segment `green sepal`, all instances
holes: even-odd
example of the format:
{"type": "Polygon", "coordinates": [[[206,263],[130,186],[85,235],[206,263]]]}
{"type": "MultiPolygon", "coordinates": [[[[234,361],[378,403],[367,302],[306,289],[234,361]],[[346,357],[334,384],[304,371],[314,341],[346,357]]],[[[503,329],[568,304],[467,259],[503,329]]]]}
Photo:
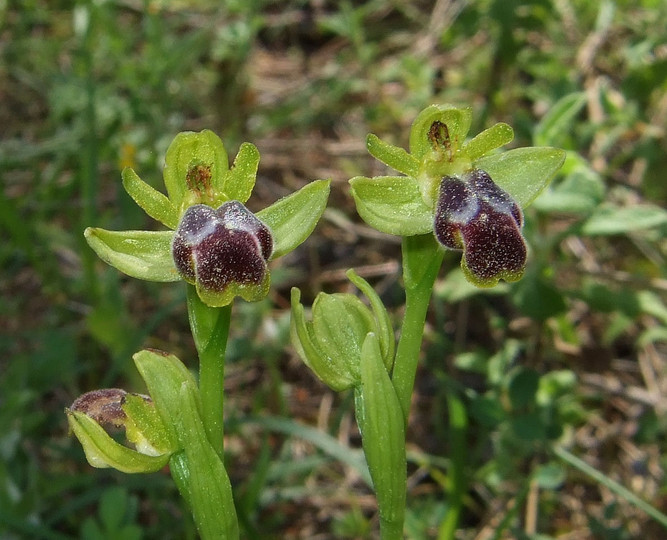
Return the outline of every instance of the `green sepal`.
{"type": "Polygon", "coordinates": [[[374,134],[369,134],[366,140],[366,144],[368,152],[380,161],[400,172],[408,176],[418,176],[420,164],[417,159],[402,148],[390,144],[383,141],[374,134]]]}
{"type": "Polygon", "coordinates": [[[178,397],[174,403],[177,414],[175,418],[177,431],[184,450],[183,454],[179,454],[177,468],[175,472],[178,476],[177,485],[190,505],[199,534],[204,540],[223,538],[227,540],[237,539],[239,535],[238,522],[235,509],[230,481],[223,463],[209,441],[201,418],[198,394],[194,381],[186,380],[181,385],[178,397]]]}
{"type": "Polygon", "coordinates": [[[406,490],[406,475],[405,430],[402,410],[392,383],[382,361],[379,342],[376,336],[370,332],[364,342],[361,355],[361,386],[355,391],[355,400],[356,414],[362,437],[362,444],[377,497],[381,522],[388,528],[401,527],[404,517],[406,490]]]}
{"type": "Polygon", "coordinates": [[[169,432],[156,409],[154,403],[137,394],[127,394],[122,404],[122,408],[127,417],[125,427],[127,440],[134,444],[139,452],[151,455],[170,454],[178,449],[177,441],[170,439],[169,432]]]}
{"type": "Polygon", "coordinates": [[[190,383],[196,386],[194,378],[188,369],[176,356],[155,350],[142,350],[133,355],[133,359],[138,370],[144,380],[164,425],[167,441],[180,441],[180,434],[175,430],[176,419],[181,414],[180,410],[179,399],[182,383],[190,383]]]}
{"type": "Polygon", "coordinates": [[[229,305],[237,295],[249,302],[256,302],[261,300],[267,296],[270,289],[270,273],[267,271],[261,283],[257,284],[249,284],[233,282],[229,282],[224,289],[220,291],[209,289],[202,287],[200,281],[195,281],[195,285],[197,293],[202,301],[210,307],[221,307],[229,305]]]}
{"type": "Polygon", "coordinates": [[[429,136],[429,132],[433,123],[438,121],[446,125],[448,130],[453,155],[461,148],[469,131],[472,120],[472,107],[458,108],[452,105],[446,104],[444,105],[431,105],[422,110],[413,123],[411,129],[409,140],[409,147],[411,155],[421,161],[425,156],[433,151],[433,146],[429,136]]]}
{"type": "Polygon", "coordinates": [[[532,202],[549,183],[564,162],[566,155],[565,150],[549,147],[526,147],[515,149],[481,158],[475,162],[474,166],[487,172],[495,183],[510,194],[519,205],[524,208],[532,202]]]}
{"type": "Polygon", "coordinates": [[[229,200],[236,200],[244,203],[249,199],[255,184],[260,158],[259,152],[255,145],[245,142],[240,147],[233,165],[224,175],[222,186],[222,193],[224,197],[218,198],[214,206],[217,207],[225,202],[229,200]]]}
{"type": "Polygon", "coordinates": [[[407,236],[418,234],[424,234],[433,230],[433,213],[424,202],[417,180],[411,177],[385,176],[369,178],[361,176],[350,179],[351,193],[356,203],[357,211],[364,221],[374,228],[382,232],[396,235],[407,236]]]}
{"type": "Polygon", "coordinates": [[[85,237],[89,245],[103,261],[131,277],[150,281],[165,282],[177,281],[181,279],[174,265],[171,250],[173,231],[109,231],[104,229],[88,227],[84,232],[85,237]]]}
{"type": "Polygon", "coordinates": [[[300,301],[300,290],[292,287],[291,296],[291,320],[290,329],[291,341],[298,355],[319,379],[335,391],[341,391],[352,387],[359,383],[358,366],[355,374],[347,369],[347,362],[341,366],[334,363],[334,359],[324,355],[318,345],[314,332],[312,322],[306,321],[304,308],[300,301]]]}
{"type": "Polygon", "coordinates": [[[169,462],[170,453],[159,455],[147,455],[127,447],[117,442],[107,434],[103,427],[85,413],[66,409],[69,426],[83,447],[87,460],[91,466],[98,468],[113,468],[125,473],[149,473],[159,471],[169,462]]]}
{"type": "Polygon", "coordinates": [[[378,338],[383,359],[387,371],[391,372],[394,360],[395,346],[395,336],[389,315],[382,301],[373,288],[369,283],[358,275],[354,270],[350,269],[345,273],[349,280],[368,298],[374,315],[376,331],[375,332],[378,338]]]}
{"type": "Polygon", "coordinates": [[[322,293],[317,295],[312,307],[312,334],[315,341],[318,345],[322,355],[329,360],[338,371],[348,374],[355,382],[359,382],[359,362],[363,341],[367,333],[375,330],[375,322],[371,312],[358,297],[352,294],[343,293],[326,294],[322,293]]]}
{"type": "Polygon", "coordinates": [[[196,202],[212,203],[216,195],[223,192],[223,181],[229,168],[227,153],[221,140],[215,133],[209,130],[204,130],[198,133],[192,132],[180,132],[173,140],[166,153],[163,174],[165,184],[169,198],[174,206],[182,213],[187,206],[196,202]],[[188,194],[189,188],[186,179],[190,170],[196,166],[204,166],[210,170],[210,198],[201,200],[192,200],[188,194]]]}
{"type": "Polygon", "coordinates": [[[498,123],[483,131],[471,139],[468,143],[464,145],[463,150],[467,155],[468,159],[472,161],[476,160],[494,150],[512,141],[514,137],[513,129],[507,123],[498,123]]]}
{"type": "Polygon", "coordinates": [[[123,187],[130,196],[149,216],[174,230],[178,225],[179,219],[179,214],[178,210],[166,196],[139,178],[133,169],[127,167],[122,171],[123,187]]]}
{"type": "Polygon", "coordinates": [[[293,250],[304,241],[311,234],[325,209],[330,189],[330,180],[318,180],[310,183],[294,193],[279,200],[270,206],[256,213],[257,218],[269,227],[272,233],[274,241],[274,250],[271,258],[275,259],[293,250]]]}

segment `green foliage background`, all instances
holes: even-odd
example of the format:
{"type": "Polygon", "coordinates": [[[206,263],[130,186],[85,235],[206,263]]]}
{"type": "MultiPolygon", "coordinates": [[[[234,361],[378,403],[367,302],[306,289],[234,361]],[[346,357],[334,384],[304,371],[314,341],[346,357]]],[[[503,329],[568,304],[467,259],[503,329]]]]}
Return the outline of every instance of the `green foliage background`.
{"type": "Polygon", "coordinates": [[[404,147],[413,117],[430,102],[473,105],[473,134],[501,120],[515,127],[517,145],[554,145],[570,151],[563,172],[526,213],[526,234],[532,250],[527,275],[521,282],[481,293],[466,284],[458,269],[458,253],[447,254],[431,311],[409,434],[408,538],[433,538],[447,513],[448,460],[463,460],[466,480],[461,538],[549,538],[569,534],[598,538],[660,537],[665,532],[645,514],[561,461],[551,448],[561,445],[664,511],[667,372],[667,182],[667,4],[660,0],[586,2],[582,0],[372,1],[85,1],[10,0],[0,3],[0,419],[0,538],[193,538],[195,530],[166,473],[135,477],[89,468],[76,441],[67,436],[63,409],[85,390],[114,386],[143,391],[130,354],[147,345],[166,350],[193,364],[194,349],[188,334],[183,287],[131,281],[97,261],[82,239],[85,225],[122,229],[154,227],[121,189],[120,170],[128,165],[158,188],[166,146],[180,130],[214,129],[233,155],[245,139],[257,144],[262,157],[254,202],[258,209],[316,178],[333,178],[330,209],[312,239],[273,269],[274,288],[269,301],[235,306],[227,384],[229,466],[247,538],[373,538],[377,530],[373,499],[365,483],[350,395],[333,395],[300,365],[288,345],[289,288],[294,284],[311,293],[347,289],[344,272],[350,266],[375,284],[399,321],[398,240],[372,231],[357,218],[346,184],[350,176],[384,174],[364,148],[368,131],[404,147]],[[453,396],[469,426],[458,443],[451,438],[453,396]]]}

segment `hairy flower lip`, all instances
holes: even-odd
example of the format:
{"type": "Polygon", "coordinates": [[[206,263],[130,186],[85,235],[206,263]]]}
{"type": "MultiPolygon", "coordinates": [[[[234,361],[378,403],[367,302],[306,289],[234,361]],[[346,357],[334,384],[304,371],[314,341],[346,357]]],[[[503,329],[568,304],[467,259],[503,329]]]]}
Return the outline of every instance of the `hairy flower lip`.
{"type": "Polygon", "coordinates": [[[190,206],[183,216],[174,236],[172,244],[172,252],[176,267],[183,279],[210,291],[222,292],[232,283],[249,286],[261,286],[268,273],[267,262],[273,251],[273,239],[269,228],[265,225],[239,201],[228,201],[217,209],[201,204],[190,206]]]}
{"type": "Polygon", "coordinates": [[[499,280],[516,281],[523,275],[527,254],[527,248],[521,233],[523,218],[520,208],[510,195],[496,185],[486,171],[474,169],[462,177],[444,176],[441,181],[434,219],[434,233],[438,242],[445,248],[463,250],[462,266],[465,273],[479,286],[494,286],[499,280]]]}

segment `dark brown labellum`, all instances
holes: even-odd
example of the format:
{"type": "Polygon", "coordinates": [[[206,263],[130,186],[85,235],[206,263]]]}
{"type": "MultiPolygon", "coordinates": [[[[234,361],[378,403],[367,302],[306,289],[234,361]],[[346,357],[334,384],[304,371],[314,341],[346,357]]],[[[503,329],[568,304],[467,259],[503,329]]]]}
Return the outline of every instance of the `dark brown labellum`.
{"type": "Polygon", "coordinates": [[[462,249],[464,253],[463,268],[478,284],[492,284],[501,278],[512,281],[520,278],[525,268],[527,249],[521,233],[523,218],[520,208],[510,195],[495,184],[489,175],[483,170],[475,169],[461,177],[446,176],[442,179],[437,202],[434,224],[434,234],[441,245],[451,249],[462,249]]]}
{"type": "Polygon", "coordinates": [[[177,270],[186,281],[197,284],[204,289],[217,292],[222,291],[231,283],[247,285],[260,285],[264,280],[267,270],[267,262],[273,252],[273,240],[269,229],[239,201],[229,201],[216,210],[203,204],[195,205],[187,209],[176,231],[172,247],[172,252],[177,270]]]}

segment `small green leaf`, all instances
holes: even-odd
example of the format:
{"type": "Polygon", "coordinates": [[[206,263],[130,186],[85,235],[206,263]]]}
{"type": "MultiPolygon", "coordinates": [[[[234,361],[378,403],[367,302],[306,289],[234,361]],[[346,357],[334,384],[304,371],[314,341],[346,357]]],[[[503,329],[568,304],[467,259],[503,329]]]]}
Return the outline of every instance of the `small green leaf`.
{"type": "Polygon", "coordinates": [[[90,465],[97,468],[106,468],[111,467],[125,473],[144,473],[155,472],[161,469],[168,463],[170,455],[166,454],[158,456],[145,455],[120,444],[110,437],[102,427],[94,420],[83,412],[66,410],[69,425],[82,446],[90,465]]]}
{"type": "Polygon", "coordinates": [[[330,189],[330,180],[318,180],[308,184],[296,192],[279,200],[256,214],[259,219],[271,229],[274,241],[274,248],[272,259],[279,257],[293,250],[304,241],[311,234],[325,209],[330,189]]]}
{"type": "Polygon", "coordinates": [[[452,105],[431,105],[422,110],[413,123],[411,129],[409,140],[409,146],[410,152],[417,160],[421,160],[425,155],[433,150],[432,144],[428,137],[430,128],[436,120],[447,126],[450,140],[454,152],[462,146],[469,131],[472,119],[472,111],[471,107],[463,108],[457,108],[452,105]]]}
{"type": "Polygon", "coordinates": [[[210,169],[210,183],[215,194],[223,191],[223,179],[229,167],[227,153],[221,140],[216,134],[209,130],[204,130],[198,133],[192,132],[181,132],[174,139],[168,149],[165,158],[165,166],[163,171],[164,181],[170,199],[173,205],[181,210],[188,187],[186,179],[190,170],[196,166],[203,166],[210,169]]]}
{"type": "Polygon", "coordinates": [[[174,265],[171,249],[173,231],[110,231],[98,228],[87,228],[84,233],[86,240],[91,247],[103,261],[132,277],[149,281],[166,282],[178,281],[180,278],[174,265]]]}
{"type": "Polygon", "coordinates": [[[175,430],[176,419],[181,413],[179,409],[179,398],[181,385],[185,382],[195,385],[194,377],[176,356],[154,350],[142,350],[132,356],[138,370],[145,382],[168,434],[169,441],[180,440],[180,435],[175,430]]]}
{"type": "Polygon", "coordinates": [[[375,158],[396,170],[408,176],[417,176],[419,172],[419,161],[405,150],[385,142],[373,134],[368,134],[366,141],[367,149],[375,158]]]}
{"type": "Polygon", "coordinates": [[[589,218],[583,225],[581,232],[586,235],[611,235],[620,234],[667,225],[667,211],[655,205],[642,204],[628,207],[617,207],[610,205],[602,206],[595,210],[589,218]]]}
{"type": "Polygon", "coordinates": [[[237,200],[243,203],[247,201],[251,194],[255,184],[260,157],[258,149],[252,143],[243,143],[240,148],[231,169],[225,173],[222,190],[227,199],[218,201],[220,205],[228,200],[237,200]]]}
{"type": "Polygon", "coordinates": [[[407,236],[418,234],[424,234],[433,230],[433,213],[423,201],[418,182],[413,177],[398,177],[390,176],[369,178],[358,176],[350,180],[352,196],[355,200],[358,213],[369,225],[383,232],[396,235],[407,236]]]}
{"type": "Polygon", "coordinates": [[[521,207],[525,207],[531,203],[548,184],[564,162],[566,153],[562,150],[548,147],[526,147],[484,157],[475,162],[475,167],[487,172],[496,184],[510,194],[521,207]]]}
{"type": "Polygon", "coordinates": [[[378,502],[380,519],[388,524],[402,524],[405,508],[406,486],[406,463],[404,423],[402,410],[391,381],[383,363],[378,338],[371,332],[366,338],[362,347],[361,366],[361,388],[357,391],[360,395],[357,400],[357,413],[358,421],[362,434],[362,442],[378,502]]]}
{"type": "Polygon", "coordinates": [[[166,226],[172,229],[177,227],[179,220],[179,215],[178,210],[166,196],[149,185],[140,179],[133,169],[127,167],[122,171],[123,185],[126,191],[139,206],[151,217],[159,221],[166,226]]]}
{"type": "Polygon", "coordinates": [[[184,381],[181,386],[178,398],[174,403],[175,411],[179,413],[176,419],[178,432],[184,448],[184,455],[180,458],[185,462],[180,464],[179,469],[188,471],[183,486],[178,486],[187,490],[186,498],[190,503],[197,528],[201,537],[205,539],[223,538],[231,540],[239,538],[238,524],[229,477],[221,460],[209,442],[199,411],[198,395],[194,381],[184,381]]]}
{"type": "Polygon", "coordinates": [[[584,92],[577,92],[566,95],[562,98],[552,107],[535,128],[534,141],[536,145],[541,146],[560,144],[564,137],[571,132],[575,118],[586,103],[587,97],[584,92]]]}
{"type": "Polygon", "coordinates": [[[476,160],[495,149],[505,145],[512,141],[514,137],[513,129],[507,123],[498,123],[493,126],[485,130],[477,135],[465,145],[464,150],[467,154],[468,158],[472,161],[476,160]]]}

